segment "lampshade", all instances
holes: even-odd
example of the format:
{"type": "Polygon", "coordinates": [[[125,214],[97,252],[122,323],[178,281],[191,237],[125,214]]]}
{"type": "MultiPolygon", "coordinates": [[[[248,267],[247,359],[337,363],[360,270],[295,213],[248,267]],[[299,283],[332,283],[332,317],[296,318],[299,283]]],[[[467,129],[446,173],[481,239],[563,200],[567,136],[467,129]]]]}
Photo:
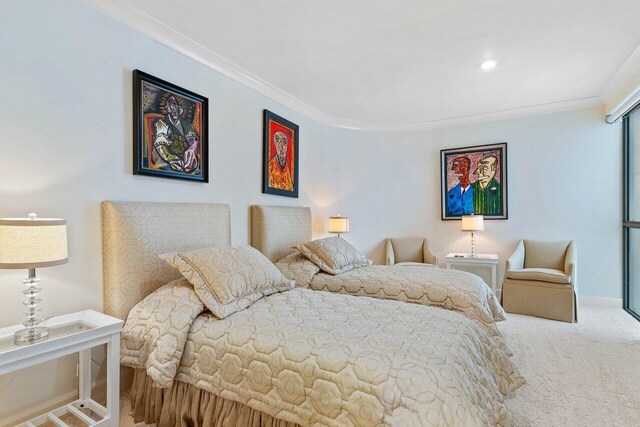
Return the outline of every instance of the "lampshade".
{"type": "Polygon", "coordinates": [[[0,269],[31,269],[58,265],[66,263],[68,259],[66,221],[62,219],[40,219],[34,214],[30,214],[28,218],[0,218],[0,269]]]}
{"type": "Polygon", "coordinates": [[[349,233],[349,218],[340,216],[329,217],[329,222],[328,229],[329,233],[349,233]]]}
{"type": "Polygon", "coordinates": [[[484,231],[484,226],[483,215],[463,215],[462,220],[461,227],[462,231],[484,231]]]}

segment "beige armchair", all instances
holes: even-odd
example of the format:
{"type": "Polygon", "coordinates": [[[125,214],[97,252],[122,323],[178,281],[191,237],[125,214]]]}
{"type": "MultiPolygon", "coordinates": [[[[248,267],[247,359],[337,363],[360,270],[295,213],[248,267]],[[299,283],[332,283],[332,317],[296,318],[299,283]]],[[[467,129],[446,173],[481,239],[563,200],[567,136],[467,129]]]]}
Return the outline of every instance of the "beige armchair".
{"type": "Polygon", "coordinates": [[[437,258],[431,251],[428,245],[427,239],[421,238],[390,238],[386,240],[386,265],[418,265],[437,266],[438,262],[437,258]]]}
{"type": "Polygon", "coordinates": [[[504,309],[508,312],[528,315],[568,322],[576,322],[578,312],[576,266],[576,250],[574,241],[547,241],[521,240],[512,256],[507,260],[501,298],[504,309]]]}

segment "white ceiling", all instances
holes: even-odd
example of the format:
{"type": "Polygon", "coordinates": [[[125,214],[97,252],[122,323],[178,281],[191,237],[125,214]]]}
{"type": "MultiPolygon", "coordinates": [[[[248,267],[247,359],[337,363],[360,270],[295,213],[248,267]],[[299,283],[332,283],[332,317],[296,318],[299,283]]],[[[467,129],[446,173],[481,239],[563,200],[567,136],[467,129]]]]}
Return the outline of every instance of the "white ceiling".
{"type": "Polygon", "coordinates": [[[244,83],[307,115],[339,125],[367,128],[416,126],[474,117],[498,117],[514,112],[538,112],[600,104],[604,102],[629,66],[640,43],[640,1],[636,0],[314,0],[246,0],[242,1],[174,0],[111,0],[107,6],[98,0],[80,0],[111,17],[244,83]],[[498,66],[490,72],[480,70],[480,63],[489,58],[498,60],[498,66]]]}

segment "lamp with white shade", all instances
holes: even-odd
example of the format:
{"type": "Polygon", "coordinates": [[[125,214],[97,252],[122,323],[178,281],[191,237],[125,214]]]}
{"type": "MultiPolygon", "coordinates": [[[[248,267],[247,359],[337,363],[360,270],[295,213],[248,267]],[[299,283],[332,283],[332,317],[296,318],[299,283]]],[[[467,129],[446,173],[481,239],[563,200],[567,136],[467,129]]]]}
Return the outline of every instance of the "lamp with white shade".
{"type": "Polygon", "coordinates": [[[22,324],[26,327],[14,333],[14,343],[19,344],[28,344],[47,338],[49,334],[48,327],[38,326],[40,322],[37,316],[41,310],[36,307],[41,300],[38,296],[41,289],[37,287],[40,279],[36,277],[36,268],[55,266],[66,263],[68,259],[66,219],[39,219],[36,214],[29,214],[28,218],[0,218],[0,269],[28,269],[29,277],[22,282],[27,288],[22,292],[27,296],[27,300],[22,303],[28,308],[25,313],[26,319],[22,324]]]}
{"type": "Polygon", "coordinates": [[[338,235],[349,232],[349,217],[344,217],[337,215],[339,216],[333,216],[329,218],[328,232],[334,234],[338,234],[338,235]]]}
{"type": "Polygon", "coordinates": [[[484,231],[484,226],[483,215],[463,215],[462,220],[461,227],[462,231],[471,231],[471,257],[475,257],[475,252],[474,231],[484,231]]]}

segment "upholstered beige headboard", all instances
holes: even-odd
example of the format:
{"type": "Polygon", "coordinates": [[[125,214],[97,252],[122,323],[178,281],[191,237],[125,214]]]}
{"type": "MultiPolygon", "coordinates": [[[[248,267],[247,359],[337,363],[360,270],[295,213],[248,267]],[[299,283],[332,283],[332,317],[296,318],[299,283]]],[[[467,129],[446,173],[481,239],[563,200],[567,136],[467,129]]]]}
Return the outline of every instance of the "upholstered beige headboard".
{"type": "Polygon", "coordinates": [[[104,299],[105,313],[124,320],[132,307],[155,289],[180,276],[178,272],[158,258],[158,254],[209,247],[231,246],[230,227],[230,210],[228,205],[220,204],[115,202],[106,201],[102,203],[104,299]]]}
{"type": "Polygon", "coordinates": [[[312,241],[312,220],[310,207],[294,207],[256,205],[251,207],[251,245],[257,249],[273,262],[275,262],[294,251],[293,246],[312,241]]]}

